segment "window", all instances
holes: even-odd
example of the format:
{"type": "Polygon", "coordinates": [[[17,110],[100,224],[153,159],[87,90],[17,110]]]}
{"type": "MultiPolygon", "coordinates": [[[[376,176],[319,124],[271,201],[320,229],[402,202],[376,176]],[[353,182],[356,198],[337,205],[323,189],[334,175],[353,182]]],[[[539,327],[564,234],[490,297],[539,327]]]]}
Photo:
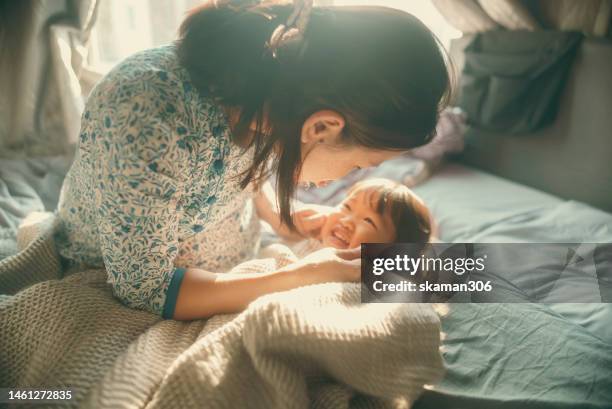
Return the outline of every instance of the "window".
{"type": "Polygon", "coordinates": [[[187,11],[196,6],[202,4],[202,0],[100,0],[97,19],[91,34],[89,58],[89,65],[98,72],[106,72],[117,63],[126,57],[138,51],[169,43],[176,38],[178,28],[187,11]]]}
{"type": "MultiPolygon", "coordinates": [[[[169,43],[176,38],[178,28],[187,11],[201,4],[204,0],[100,0],[97,20],[91,34],[89,61],[90,67],[97,72],[104,73],[121,60],[135,52],[169,43]]],[[[410,1],[406,0],[315,0],[315,4],[324,5],[377,5],[397,8],[411,13],[423,21],[447,47],[452,38],[460,37],[461,33],[448,24],[440,14],[430,0],[410,1]]]]}

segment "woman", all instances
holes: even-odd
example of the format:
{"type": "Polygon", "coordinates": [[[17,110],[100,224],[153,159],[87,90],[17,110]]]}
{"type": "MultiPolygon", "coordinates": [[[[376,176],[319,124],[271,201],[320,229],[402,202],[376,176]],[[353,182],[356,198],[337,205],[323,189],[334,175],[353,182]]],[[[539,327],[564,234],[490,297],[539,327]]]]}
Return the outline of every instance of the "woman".
{"type": "Polygon", "coordinates": [[[63,187],[58,212],[61,223],[58,238],[60,254],[71,264],[104,265],[116,296],[130,307],[148,310],[172,319],[193,319],[240,310],[260,295],[312,283],[359,280],[359,251],[327,251],[273,273],[241,276],[218,274],[253,254],[257,243],[257,215],[271,223],[280,234],[307,236],[315,234],[325,220],[314,208],[292,212],[291,201],[297,183],[320,184],[343,176],[355,168],[373,166],[421,144],[432,134],[450,83],[443,55],[433,35],[421,22],[405,12],[379,7],[298,8],[247,4],[236,1],[223,5],[208,3],[193,11],[182,24],[178,43],[136,54],[118,65],[93,90],[84,112],[78,152],[63,187]],[[272,174],[276,177],[276,199],[269,194],[271,188],[263,182],[272,174]]]}

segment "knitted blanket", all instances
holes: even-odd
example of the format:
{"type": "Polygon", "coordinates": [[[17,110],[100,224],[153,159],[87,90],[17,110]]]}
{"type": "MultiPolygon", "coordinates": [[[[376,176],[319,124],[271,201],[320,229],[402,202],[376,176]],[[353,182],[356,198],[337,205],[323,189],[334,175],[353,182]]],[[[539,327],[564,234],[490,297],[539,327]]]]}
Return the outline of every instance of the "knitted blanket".
{"type": "MultiPolygon", "coordinates": [[[[439,318],[428,304],[361,304],[359,284],[333,283],[307,286],[261,297],[241,313],[188,322],[165,320],[149,313],[125,307],[113,297],[104,270],[75,271],[63,278],[51,278],[58,264],[47,222],[42,231],[33,229],[35,237],[17,256],[0,261],[0,308],[0,387],[67,387],[73,390],[74,400],[67,407],[118,408],[349,408],[377,408],[410,407],[425,386],[441,379],[443,368],[439,349],[440,339],[439,318]],[[17,280],[14,274],[32,271],[24,280],[17,280]],[[45,278],[42,282],[30,283],[34,278],[45,278]]],[[[261,258],[238,265],[231,273],[267,271],[296,260],[295,254],[286,246],[276,245],[266,249],[261,258]]]]}

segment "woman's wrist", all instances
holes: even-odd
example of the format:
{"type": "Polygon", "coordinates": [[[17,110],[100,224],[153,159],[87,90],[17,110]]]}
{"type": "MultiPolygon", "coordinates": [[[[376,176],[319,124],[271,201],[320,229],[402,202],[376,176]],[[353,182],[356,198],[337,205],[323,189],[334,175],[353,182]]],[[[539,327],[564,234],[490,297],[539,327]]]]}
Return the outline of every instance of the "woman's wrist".
{"type": "Polygon", "coordinates": [[[298,263],[291,264],[280,269],[279,271],[287,275],[292,284],[292,287],[298,287],[313,284],[322,283],[331,280],[325,278],[321,271],[311,264],[304,264],[297,262],[298,263]]]}

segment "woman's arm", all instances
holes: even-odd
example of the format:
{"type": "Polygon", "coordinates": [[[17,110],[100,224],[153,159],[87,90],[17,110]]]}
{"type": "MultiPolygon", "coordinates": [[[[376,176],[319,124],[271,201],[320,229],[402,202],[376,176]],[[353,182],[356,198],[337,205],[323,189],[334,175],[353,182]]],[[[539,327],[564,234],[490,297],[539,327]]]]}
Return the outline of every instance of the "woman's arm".
{"type": "Polygon", "coordinates": [[[159,83],[159,76],[149,75],[136,82],[130,78],[102,82],[88,101],[88,117],[84,117],[82,138],[88,138],[86,148],[94,159],[90,164],[93,168],[89,186],[94,197],[95,218],[101,254],[114,295],[129,307],[147,310],[160,315],[172,315],[171,311],[165,312],[167,304],[174,305],[175,299],[167,297],[167,292],[179,270],[173,265],[179,249],[179,207],[189,171],[187,151],[179,147],[180,135],[176,130],[175,116],[167,113],[165,101],[167,86],[159,83]]]}
{"type": "Polygon", "coordinates": [[[299,273],[294,270],[288,269],[279,270],[272,273],[218,274],[195,268],[191,268],[186,270],[177,299],[173,318],[179,320],[187,320],[205,318],[217,314],[238,312],[246,308],[249,303],[264,294],[298,287],[300,283],[299,273]]]}
{"type": "Polygon", "coordinates": [[[265,294],[287,290],[305,285],[336,281],[358,281],[360,276],[360,249],[342,251],[331,249],[323,249],[312,254],[298,262],[269,273],[217,274],[194,268],[186,269],[177,298],[173,318],[179,320],[201,319],[217,314],[238,312],[244,310],[250,302],[265,294]]]}

